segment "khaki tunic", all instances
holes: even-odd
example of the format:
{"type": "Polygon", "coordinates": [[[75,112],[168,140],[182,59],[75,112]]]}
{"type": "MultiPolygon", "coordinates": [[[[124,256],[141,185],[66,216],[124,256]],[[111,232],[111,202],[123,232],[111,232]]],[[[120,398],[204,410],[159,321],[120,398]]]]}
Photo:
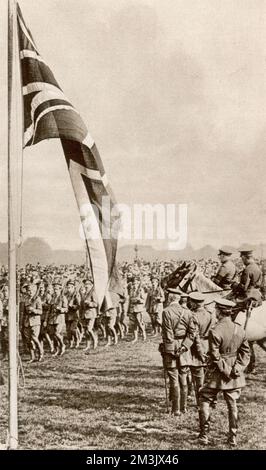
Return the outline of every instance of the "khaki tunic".
{"type": "Polygon", "coordinates": [[[209,353],[210,357],[205,378],[204,386],[208,388],[214,388],[220,390],[228,390],[241,388],[245,386],[245,382],[244,371],[248,364],[250,359],[250,350],[248,342],[246,338],[244,329],[238,324],[233,322],[230,317],[223,317],[210,332],[209,337],[209,353]],[[232,373],[233,371],[237,371],[239,375],[238,377],[234,377],[232,373]]]}

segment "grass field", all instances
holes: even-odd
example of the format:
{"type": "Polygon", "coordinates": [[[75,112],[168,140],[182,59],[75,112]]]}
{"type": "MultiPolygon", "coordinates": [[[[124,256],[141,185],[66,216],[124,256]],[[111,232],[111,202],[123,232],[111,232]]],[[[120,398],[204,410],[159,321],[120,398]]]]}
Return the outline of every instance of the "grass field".
{"type": "MultiPolygon", "coordinates": [[[[87,355],[81,350],[68,350],[62,358],[53,358],[47,353],[43,363],[24,364],[25,388],[20,379],[19,398],[19,448],[24,449],[188,449],[197,449],[198,417],[195,405],[190,403],[188,413],[180,418],[174,418],[166,414],[163,373],[158,348],[159,339],[148,339],[145,343],[141,340],[136,344],[130,344],[129,338],[116,345],[104,350],[102,341],[98,350],[87,355]]],[[[238,444],[238,449],[266,449],[265,417],[266,353],[256,346],[257,364],[257,373],[249,376],[239,404],[239,414],[240,418],[238,444]]],[[[208,448],[226,449],[227,419],[227,412],[222,396],[214,413],[211,434],[212,442],[208,448]]],[[[1,387],[0,422],[0,442],[4,443],[6,438],[7,418],[7,385],[1,387]]],[[[7,378],[7,363],[2,363],[4,375],[7,378]]]]}

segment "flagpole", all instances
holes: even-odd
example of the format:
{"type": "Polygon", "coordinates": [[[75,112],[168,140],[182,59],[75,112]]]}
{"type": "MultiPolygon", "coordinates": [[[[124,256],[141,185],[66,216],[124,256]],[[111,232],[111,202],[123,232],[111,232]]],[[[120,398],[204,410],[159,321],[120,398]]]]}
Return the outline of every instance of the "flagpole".
{"type": "Polygon", "coordinates": [[[16,5],[14,0],[8,0],[8,271],[9,275],[8,279],[9,289],[8,314],[9,355],[9,418],[8,449],[16,449],[18,445],[18,428],[17,395],[17,330],[16,297],[16,254],[15,231],[15,223],[14,190],[15,186],[13,168],[14,170],[14,162],[11,133],[12,129],[12,110],[13,72],[14,44],[14,34],[16,30],[15,26],[16,16],[15,18],[16,5]]]}

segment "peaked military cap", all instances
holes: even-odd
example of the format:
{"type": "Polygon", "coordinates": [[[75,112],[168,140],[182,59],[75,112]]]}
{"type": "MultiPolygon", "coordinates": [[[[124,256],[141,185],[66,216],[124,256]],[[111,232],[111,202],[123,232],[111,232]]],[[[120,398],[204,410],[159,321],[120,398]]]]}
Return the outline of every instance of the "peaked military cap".
{"type": "Polygon", "coordinates": [[[248,245],[243,245],[242,248],[239,249],[240,254],[246,254],[244,255],[252,254],[254,250],[254,248],[252,246],[248,245]]]}
{"type": "Polygon", "coordinates": [[[188,299],[194,300],[192,301],[198,302],[200,303],[205,301],[205,296],[200,292],[194,291],[196,292],[191,292],[188,297],[190,298],[188,299]]]}
{"type": "Polygon", "coordinates": [[[223,246],[219,249],[219,253],[218,254],[232,255],[232,254],[234,250],[231,248],[227,246],[223,246]]]}
{"type": "Polygon", "coordinates": [[[231,308],[236,306],[237,305],[233,302],[227,299],[223,298],[217,298],[215,301],[216,305],[222,310],[224,309],[226,310],[231,309],[231,308]]]}
{"type": "Polygon", "coordinates": [[[167,292],[170,293],[182,295],[183,293],[180,288],[176,287],[178,288],[167,288],[167,292]]]}

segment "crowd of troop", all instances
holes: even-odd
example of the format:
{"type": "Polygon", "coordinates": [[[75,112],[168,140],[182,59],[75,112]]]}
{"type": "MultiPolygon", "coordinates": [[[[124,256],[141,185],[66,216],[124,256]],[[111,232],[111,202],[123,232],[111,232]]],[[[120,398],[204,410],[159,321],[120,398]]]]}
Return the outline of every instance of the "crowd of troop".
{"type": "MultiPolygon", "coordinates": [[[[62,357],[67,348],[82,348],[89,353],[90,348],[97,349],[100,340],[104,347],[118,344],[118,340],[130,335],[130,340],[136,344],[140,333],[145,342],[148,333],[152,336],[162,335],[162,342],[159,349],[162,355],[164,368],[169,380],[171,411],[174,416],[186,413],[189,388],[193,382],[200,420],[200,443],[207,444],[210,419],[210,407],[215,407],[218,392],[222,390],[228,407],[229,417],[229,443],[234,446],[237,429],[237,400],[244,385],[244,371],[250,359],[250,351],[243,328],[232,321],[236,298],[240,298],[242,302],[250,298],[259,305],[262,299],[263,274],[258,262],[254,261],[252,249],[241,250],[241,259],[231,260],[232,252],[226,248],[219,250],[220,262],[210,259],[197,260],[197,266],[206,278],[211,279],[218,288],[231,291],[227,298],[221,297],[215,301],[216,309],[208,309],[205,304],[205,296],[201,292],[195,291],[188,294],[178,287],[170,287],[163,280],[168,279],[183,265],[183,261],[162,261],[146,262],[140,258],[131,263],[125,262],[118,265],[120,281],[119,289],[110,290],[111,304],[99,307],[90,272],[84,265],[56,266],[27,265],[17,269],[17,297],[20,338],[20,350],[30,353],[29,361],[43,361],[44,353],[62,357]]],[[[0,332],[2,359],[8,356],[8,275],[6,267],[2,266],[0,273],[0,332]]]]}

